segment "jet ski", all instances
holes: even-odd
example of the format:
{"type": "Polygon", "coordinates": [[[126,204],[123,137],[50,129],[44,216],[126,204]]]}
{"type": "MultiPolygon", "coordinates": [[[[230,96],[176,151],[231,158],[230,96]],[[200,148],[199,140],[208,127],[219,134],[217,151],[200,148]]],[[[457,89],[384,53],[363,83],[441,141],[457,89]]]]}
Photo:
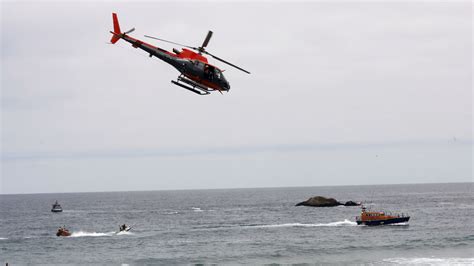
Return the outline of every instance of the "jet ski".
{"type": "Polygon", "coordinates": [[[64,237],[71,236],[71,234],[68,229],[64,228],[65,227],[60,227],[57,232],[56,235],[56,236],[60,237],[61,236],[66,236],[64,237]]]}
{"type": "Polygon", "coordinates": [[[119,227],[119,232],[116,233],[125,232],[126,232],[130,231],[132,227],[130,226],[126,226],[128,225],[124,224],[120,226],[119,227]]]}

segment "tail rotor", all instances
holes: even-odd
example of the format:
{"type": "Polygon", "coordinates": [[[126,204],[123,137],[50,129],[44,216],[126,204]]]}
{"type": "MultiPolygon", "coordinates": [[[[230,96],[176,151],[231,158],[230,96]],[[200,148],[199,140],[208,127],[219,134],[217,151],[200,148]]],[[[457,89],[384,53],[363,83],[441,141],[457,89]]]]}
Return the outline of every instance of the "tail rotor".
{"type": "Polygon", "coordinates": [[[123,36],[132,32],[136,29],[134,28],[122,33],[120,27],[120,26],[117,15],[116,13],[112,13],[113,23],[114,31],[110,31],[113,35],[111,39],[111,43],[114,44],[123,36]]]}

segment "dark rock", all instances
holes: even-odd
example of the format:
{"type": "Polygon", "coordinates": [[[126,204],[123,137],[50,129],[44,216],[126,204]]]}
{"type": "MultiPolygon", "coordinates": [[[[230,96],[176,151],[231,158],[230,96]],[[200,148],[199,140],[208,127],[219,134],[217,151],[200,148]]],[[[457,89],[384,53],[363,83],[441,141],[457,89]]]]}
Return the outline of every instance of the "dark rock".
{"type": "Polygon", "coordinates": [[[352,201],[348,201],[343,205],[346,206],[359,206],[362,204],[357,202],[352,201]]]}
{"type": "Polygon", "coordinates": [[[327,198],[319,196],[315,196],[317,197],[312,197],[305,201],[296,204],[296,206],[303,206],[322,207],[332,207],[336,206],[343,205],[343,204],[332,198],[327,198]]]}
{"type": "Polygon", "coordinates": [[[360,206],[361,204],[357,202],[352,201],[348,201],[344,203],[339,202],[333,198],[327,198],[319,196],[314,196],[316,197],[312,197],[305,201],[299,203],[294,206],[301,206],[322,207],[332,207],[341,205],[348,206],[360,206]]]}

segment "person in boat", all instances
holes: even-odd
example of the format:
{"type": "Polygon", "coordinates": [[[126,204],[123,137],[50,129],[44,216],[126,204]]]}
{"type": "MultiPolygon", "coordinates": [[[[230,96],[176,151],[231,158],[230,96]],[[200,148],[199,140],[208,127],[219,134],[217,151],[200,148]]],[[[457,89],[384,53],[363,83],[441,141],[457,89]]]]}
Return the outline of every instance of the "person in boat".
{"type": "Polygon", "coordinates": [[[120,226],[120,231],[125,231],[127,227],[126,224],[124,224],[120,226]]]}

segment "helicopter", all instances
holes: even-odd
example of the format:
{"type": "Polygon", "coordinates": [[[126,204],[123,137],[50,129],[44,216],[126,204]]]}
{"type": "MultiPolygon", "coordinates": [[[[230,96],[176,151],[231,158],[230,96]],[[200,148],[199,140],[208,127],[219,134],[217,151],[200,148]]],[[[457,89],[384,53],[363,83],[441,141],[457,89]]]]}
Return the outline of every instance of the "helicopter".
{"type": "Polygon", "coordinates": [[[222,94],[223,91],[229,92],[231,86],[222,73],[224,71],[213,65],[209,64],[207,58],[203,55],[208,55],[217,60],[244,72],[250,75],[250,72],[233,64],[210,53],[206,49],[213,34],[210,29],[201,46],[197,47],[189,46],[147,35],[144,37],[169,43],[183,47],[180,51],[175,48],[170,52],[140,40],[134,38],[128,35],[136,29],[134,28],[124,32],[121,31],[117,13],[112,13],[114,31],[109,31],[112,35],[110,42],[114,44],[121,39],[131,44],[135,48],[139,48],[147,52],[150,58],[154,56],[175,67],[180,73],[176,81],[172,79],[172,83],[185,89],[200,95],[207,95],[214,91],[218,91],[222,94]]]}

